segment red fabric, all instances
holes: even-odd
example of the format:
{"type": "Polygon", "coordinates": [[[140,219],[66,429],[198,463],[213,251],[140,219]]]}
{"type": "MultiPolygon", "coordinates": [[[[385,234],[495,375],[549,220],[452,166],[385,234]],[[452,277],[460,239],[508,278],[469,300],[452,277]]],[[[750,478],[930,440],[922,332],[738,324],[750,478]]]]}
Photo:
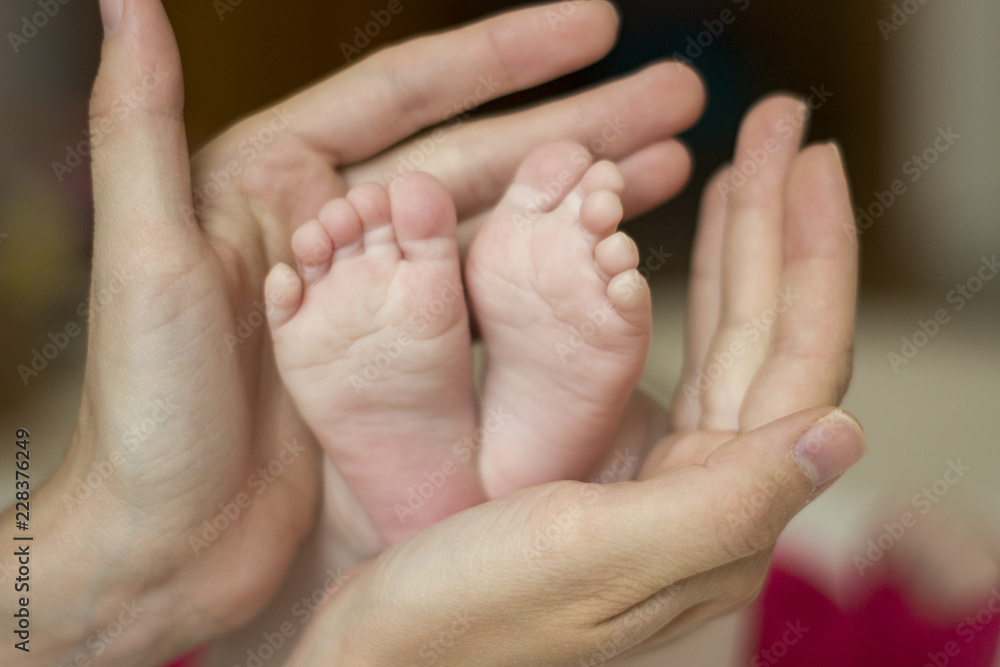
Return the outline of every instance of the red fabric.
{"type": "Polygon", "coordinates": [[[164,667],[198,667],[199,663],[197,653],[191,653],[164,667]]]}
{"type": "Polygon", "coordinates": [[[926,619],[910,608],[902,591],[889,580],[873,581],[850,609],[841,609],[809,581],[776,562],[757,606],[759,612],[753,653],[749,657],[750,667],[827,667],[989,667],[997,649],[1000,636],[1000,586],[989,592],[981,606],[969,613],[944,624],[926,619]]]}

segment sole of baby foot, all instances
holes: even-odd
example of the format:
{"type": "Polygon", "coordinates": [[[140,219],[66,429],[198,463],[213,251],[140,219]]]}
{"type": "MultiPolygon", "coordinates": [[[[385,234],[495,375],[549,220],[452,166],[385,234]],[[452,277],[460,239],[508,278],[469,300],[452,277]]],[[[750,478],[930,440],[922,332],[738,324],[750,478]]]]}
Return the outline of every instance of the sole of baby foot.
{"type": "Polygon", "coordinates": [[[642,372],[651,336],[651,311],[648,285],[636,269],[640,257],[633,241],[616,228],[623,217],[620,195],[625,183],[619,170],[610,162],[593,163],[585,148],[570,142],[559,142],[538,149],[521,165],[512,186],[475,237],[466,264],[466,283],[486,349],[487,369],[483,392],[483,423],[504,414],[504,423],[481,444],[480,473],[487,495],[493,499],[532,485],[563,479],[587,479],[609,445],[627,401],[642,372]]]}
{"type": "Polygon", "coordinates": [[[374,182],[357,186],[344,198],[327,203],[316,219],[298,228],[291,242],[299,270],[279,264],[267,279],[268,312],[278,368],[299,410],[350,489],[364,508],[386,546],[483,499],[473,461],[459,449],[463,439],[476,429],[476,408],[472,389],[470,335],[456,243],[456,214],[448,192],[432,176],[416,173],[397,181],[391,192],[374,182]]]}

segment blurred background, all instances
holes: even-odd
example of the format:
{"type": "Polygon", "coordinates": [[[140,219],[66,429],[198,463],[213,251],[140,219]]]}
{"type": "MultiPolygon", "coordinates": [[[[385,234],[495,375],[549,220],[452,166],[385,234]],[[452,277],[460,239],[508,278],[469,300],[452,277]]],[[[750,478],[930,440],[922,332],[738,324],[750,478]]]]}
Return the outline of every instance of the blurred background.
{"type": "MultiPolygon", "coordinates": [[[[652,61],[681,55],[703,74],[709,94],[704,119],[684,137],[695,157],[695,174],[685,194],[627,226],[641,248],[664,248],[674,256],[653,278],[657,336],[644,384],[667,401],[679,368],[685,280],[700,188],[709,174],[730,156],[739,121],[752,102],[772,90],[827,94],[811,118],[810,140],[838,139],[844,149],[861,229],[862,281],[855,382],[845,404],[868,428],[872,449],[867,459],[795,521],[782,544],[813,562],[832,595],[848,605],[856,571],[841,572],[885,518],[959,459],[971,469],[932,511],[970,526],[981,535],[996,535],[1000,501],[1000,280],[982,281],[976,272],[1000,250],[1000,57],[1000,4],[993,0],[912,0],[898,3],[864,0],[618,0],[623,21],[619,43],[607,59],[551,84],[484,106],[476,114],[492,113],[624,74],[652,61]],[[920,336],[921,327],[943,308],[950,317],[930,335],[920,336]],[[736,17],[720,31],[716,20],[728,8],[736,17]]],[[[87,152],[87,100],[98,62],[101,33],[98,5],[94,0],[71,0],[42,22],[37,0],[4,0],[0,7],[0,302],[0,469],[7,470],[15,427],[30,428],[38,455],[33,469],[42,476],[57,466],[75,421],[85,349],[84,336],[62,337],[68,326],[86,324],[79,310],[87,298],[92,210],[87,152]],[[45,345],[66,342],[35,377],[19,373],[45,345]]],[[[385,1],[166,1],[185,65],[189,143],[195,150],[233,121],[347,65],[341,48],[385,1]]],[[[405,0],[405,10],[375,36],[366,51],[423,32],[438,30],[516,5],[488,0],[405,0]]],[[[733,664],[746,648],[747,622],[734,617],[717,622],[672,649],[679,664],[733,664]]],[[[8,475],[2,476],[0,498],[7,501],[8,475]]]]}

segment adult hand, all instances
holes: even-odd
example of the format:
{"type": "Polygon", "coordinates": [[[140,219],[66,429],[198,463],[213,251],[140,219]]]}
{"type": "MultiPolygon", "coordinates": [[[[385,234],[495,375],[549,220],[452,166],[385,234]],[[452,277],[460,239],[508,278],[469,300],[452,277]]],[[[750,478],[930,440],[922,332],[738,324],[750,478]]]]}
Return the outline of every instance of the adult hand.
{"type": "Polygon", "coordinates": [[[189,160],[182,117],[183,91],[179,54],[163,7],[155,0],[102,0],[107,35],[92,103],[95,215],[94,268],[86,376],[80,418],[66,463],[35,497],[35,574],[47,583],[32,594],[32,652],[18,655],[19,665],[43,665],[93,659],[97,650],[91,639],[128,616],[127,633],[100,644],[101,660],[114,665],[150,664],[241,624],[258,612],[280,584],[299,543],[313,523],[318,495],[317,453],[276,377],[261,312],[264,275],[274,263],[290,260],[289,238],[296,227],[314,216],[322,203],[360,182],[398,173],[401,159],[435,175],[450,189],[462,218],[471,222],[499,197],[524,154],[546,139],[570,138],[619,163],[631,184],[624,203],[630,215],[658,204],[681,188],[690,167],[686,151],[669,137],[691,125],[700,112],[704,94],[697,76],[678,64],[662,64],[588,92],[519,113],[475,122],[452,122],[442,130],[382,152],[414,133],[494,97],[541,83],[601,58],[615,40],[616,16],[608,2],[596,1],[529,8],[382,51],[274,108],[243,120],[189,160]]]}
{"type": "Polygon", "coordinates": [[[839,404],[851,379],[857,283],[857,248],[847,186],[839,151],[833,144],[798,151],[809,114],[807,105],[786,95],[764,99],[748,113],[741,128],[733,164],[719,172],[706,187],[692,263],[684,370],[671,407],[673,430],[747,432],[784,415],[809,407],[839,404]]]}
{"type": "Polygon", "coordinates": [[[661,471],[644,481],[610,484],[560,482],[537,487],[461,512],[387,551],[370,564],[357,568],[331,601],[316,615],[288,664],[295,667],[327,665],[563,665],[600,664],[627,652],[648,649],[713,617],[751,602],[762,584],[767,555],[785,524],[830,480],[862,455],[865,445],[859,425],[844,412],[818,408],[794,414],[737,437],[717,448],[704,462],[661,471]],[[814,458],[801,466],[798,456],[814,458]]]}
{"type": "Polygon", "coordinates": [[[637,481],[608,485],[562,482],[531,489],[463,512],[398,545],[355,573],[313,623],[290,664],[297,665],[346,664],[537,665],[602,664],[613,656],[650,648],[710,618],[750,602],[760,590],[773,544],[788,521],[865,453],[865,439],[857,421],[839,410],[809,406],[840,402],[850,377],[857,264],[849,194],[838,151],[830,145],[798,149],[804,117],[798,101],[780,96],[760,103],[744,121],[733,167],[722,172],[708,187],[697,237],[693,270],[687,368],[672,412],[676,431],[657,443],[637,481]],[[760,147],[768,158],[747,163],[760,147]]]}

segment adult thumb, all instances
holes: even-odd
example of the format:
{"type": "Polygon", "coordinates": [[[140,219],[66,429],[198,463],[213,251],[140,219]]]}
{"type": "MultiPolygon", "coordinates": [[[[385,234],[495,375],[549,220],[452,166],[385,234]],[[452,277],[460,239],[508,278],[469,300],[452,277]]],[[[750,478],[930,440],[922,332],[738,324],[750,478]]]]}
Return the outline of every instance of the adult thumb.
{"type": "Polygon", "coordinates": [[[95,264],[108,261],[118,266],[139,254],[147,259],[183,258],[188,245],[199,238],[191,207],[190,165],[183,119],[184,90],[179,51],[167,16],[160,0],[100,0],[105,32],[101,63],[92,94],[90,114],[95,210],[95,264]]]}
{"type": "Polygon", "coordinates": [[[611,560],[656,564],[650,568],[652,593],[669,584],[770,549],[787,523],[813,498],[862,457],[867,446],[860,423],[841,409],[814,408],[790,415],[736,437],[714,450],[702,464],[682,467],[636,484],[613,487],[599,507],[607,514],[602,525],[613,526],[616,534],[607,543],[620,546],[622,553],[611,553],[611,560]]]}

